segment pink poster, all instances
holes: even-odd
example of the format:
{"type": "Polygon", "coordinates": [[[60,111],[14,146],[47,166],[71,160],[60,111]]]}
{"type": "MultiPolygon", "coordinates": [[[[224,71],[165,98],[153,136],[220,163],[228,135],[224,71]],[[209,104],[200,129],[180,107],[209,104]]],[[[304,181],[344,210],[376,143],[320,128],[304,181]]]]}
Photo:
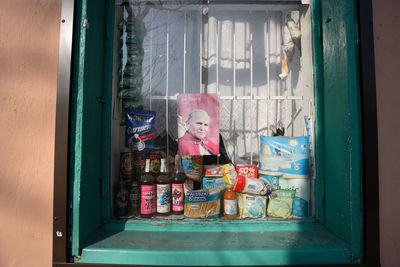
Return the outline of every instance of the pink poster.
{"type": "Polygon", "coordinates": [[[178,155],[219,155],[219,99],[218,94],[179,94],[177,101],[178,125],[178,155]]]}

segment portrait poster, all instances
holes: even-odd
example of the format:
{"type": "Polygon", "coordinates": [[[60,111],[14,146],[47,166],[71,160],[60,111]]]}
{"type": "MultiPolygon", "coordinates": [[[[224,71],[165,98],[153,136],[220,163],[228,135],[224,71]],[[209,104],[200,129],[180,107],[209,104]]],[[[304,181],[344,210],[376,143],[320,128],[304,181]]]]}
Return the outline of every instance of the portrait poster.
{"type": "Polygon", "coordinates": [[[208,94],[203,94],[180,94],[177,99],[178,133],[178,155],[219,155],[219,95],[214,93],[208,94]]]}

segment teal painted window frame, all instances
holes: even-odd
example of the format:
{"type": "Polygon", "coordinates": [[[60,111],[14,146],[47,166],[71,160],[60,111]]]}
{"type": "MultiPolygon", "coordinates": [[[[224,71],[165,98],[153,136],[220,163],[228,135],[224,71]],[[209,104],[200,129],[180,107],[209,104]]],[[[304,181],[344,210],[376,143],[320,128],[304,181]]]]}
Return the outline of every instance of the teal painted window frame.
{"type": "MultiPolygon", "coordinates": [[[[317,155],[316,218],[297,221],[270,221],[262,223],[243,222],[218,224],[228,228],[240,225],[240,231],[253,231],[260,227],[269,226],[261,229],[272,231],[298,230],[303,226],[308,229],[328,230],[346,243],[350,253],[352,263],[360,263],[362,256],[362,212],[360,103],[358,74],[356,1],[324,1],[312,1],[314,66],[316,97],[316,151],[317,155]],[[348,192],[351,197],[348,201],[342,199],[343,203],[348,203],[350,212],[345,213],[332,203],[341,190],[338,172],[349,176],[348,192]],[[333,165],[333,158],[338,155],[342,162],[336,158],[340,171],[326,171],[333,165]],[[342,132],[331,135],[333,126],[347,128],[342,132]],[[339,108],[335,107],[338,101],[344,104],[339,108]],[[336,68],[343,65],[347,67],[342,69],[336,68]],[[341,225],[343,220],[350,224],[341,225]],[[340,148],[335,147],[339,142],[340,148]]],[[[111,85],[112,51],[113,23],[106,23],[113,21],[113,1],[96,1],[82,0],[76,6],[76,19],[74,45],[70,139],[70,179],[72,214],[71,218],[72,232],[72,255],[76,255],[75,260],[81,261],[79,256],[86,245],[85,240],[91,240],[102,230],[128,231],[139,228],[149,231],[159,231],[159,224],[166,224],[166,221],[156,221],[150,225],[129,222],[125,223],[112,221],[109,216],[110,206],[108,181],[109,167],[109,129],[106,123],[111,120],[110,90],[105,90],[111,85]],[[92,140],[94,129],[101,129],[97,132],[96,141],[92,140]],[[100,122],[92,121],[95,116],[100,116],[100,122]],[[97,172],[93,172],[93,165],[99,166],[97,172]],[[90,216],[82,214],[86,211],[90,211],[90,216]],[[92,159],[92,155],[97,155],[97,159],[92,159]]],[[[206,227],[205,231],[221,231],[221,227],[212,222],[207,222],[200,227],[206,227]]],[[[193,231],[196,222],[181,222],[177,224],[189,231],[193,231]]],[[[171,224],[169,231],[178,226],[171,224]]]]}

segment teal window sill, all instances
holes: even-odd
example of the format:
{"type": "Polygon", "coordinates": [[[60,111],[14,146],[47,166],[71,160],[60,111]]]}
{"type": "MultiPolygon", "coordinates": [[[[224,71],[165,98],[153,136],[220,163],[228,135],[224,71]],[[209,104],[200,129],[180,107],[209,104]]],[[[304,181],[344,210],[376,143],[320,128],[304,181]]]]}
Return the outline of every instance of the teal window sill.
{"type": "Polygon", "coordinates": [[[323,264],[347,264],[351,262],[350,251],[348,247],[344,242],[328,232],[323,226],[310,220],[290,221],[233,221],[206,222],[202,221],[182,222],[162,220],[152,221],[146,220],[136,221],[132,220],[125,222],[112,221],[106,224],[83,248],[81,256],[74,261],[81,263],[120,264],[151,265],[177,265],[181,266],[200,265],[258,265],[323,264]]]}

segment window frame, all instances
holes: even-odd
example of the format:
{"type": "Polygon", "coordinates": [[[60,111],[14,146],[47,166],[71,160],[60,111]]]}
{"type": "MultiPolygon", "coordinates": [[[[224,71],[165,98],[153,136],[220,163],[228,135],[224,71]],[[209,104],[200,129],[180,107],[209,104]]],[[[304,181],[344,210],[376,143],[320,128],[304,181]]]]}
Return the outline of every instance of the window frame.
{"type": "MultiPolygon", "coordinates": [[[[70,253],[70,246],[69,242],[70,230],[68,226],[71,218],[68,195],[70,190],[68,165],[69,149],[69,130],[70,102],[72,45],[73,41],[72,34],[75,2],[71,0],[63,0],[62,5],[59,60],[57,99],[56,130],[54,185],[54,214],[53,237],[53,261],[56,266],[62,266],[69,261],[70,253]]],[[[378,235],[378,208],[376,198],[376,190],[378,182],[377,151],[377,145],[367,146],[363,144],[377,144],[376,125],[375,87],[373,57],[369,51],[373,51],[371,12],[372,5],[370,1],[358,1],[357,9],[359,16],[359,26],[361,42],[360,49],[360,87],[362,99],[361,105],[363,148],[362,152],[363,170],[364,218],[364,249],[365,263],[378,264],[379,255],[378,235]]],[[[319,87],[318,83],[323,83],[321,75],[317,74],[321,69],[314,71],[317,78],[315,88],[319,87]]],[[[315,46],[314,53],[322,53],[321,47],[315,46]]],[[[324,25],[314,25],[316,29],[320,29],[324,25]]],[[[96,100],[101,103],[104,99],[100,98],[96,100]]],[[[89,27],[88,24],[81,27],[89,27]]],[[[76,10],[79,5],[75,5],[76,10]]]]}

